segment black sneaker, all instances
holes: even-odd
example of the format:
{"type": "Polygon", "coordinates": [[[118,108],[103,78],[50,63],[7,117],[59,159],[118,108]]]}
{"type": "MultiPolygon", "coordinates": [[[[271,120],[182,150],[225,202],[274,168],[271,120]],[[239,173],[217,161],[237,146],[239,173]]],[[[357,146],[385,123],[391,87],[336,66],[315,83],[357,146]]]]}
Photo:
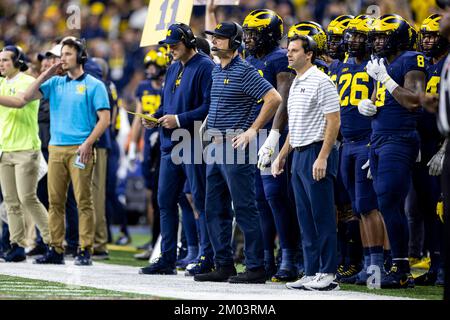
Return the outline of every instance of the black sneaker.
{"type": "Polygon", "coordinates": [[[0,258],[0,262],[20,262],[26,260],[25,249],[16,244],[12,244],[10,250],[9,250],[0,258]]]}
{"type": "Polygon", "coordinates": [[[198,260],[191,264],[186,267],[185,276],[194,276],[198,274],[202,274],[212,272],[214,269],[214,263],[212,259],[205,256],[201,256],[198,260]]]}
{"type": "Polygon", "coordinates": [[[36,246],[35,247],[26,253],[26,256],[32,257],[33,256],[41,256],[46,254],[48,250],[48,248],[45,244],[41,244],[36,246]]]}
{"type": "Polygon", "coordinates": [[[90,253],[88,249],[83,249],[81,248],[78,252],[77,256],[75,257],[74,264],[80,266],[87,266],[92,265],[92,261],[90,253]]]}
{"type": "Polygon", "coordinates": [[[64,259],[64,254],[60,253],[57,253],[55,249],[52,246],[43,257],[35,259],[33,263],[36,264],[65,264],[64,259]]]}
{"type": "Polygon", "coordinates": [[[411,273],[400,270],[396,264],[394,263],[391,268],[390,272],[381,278],[381,289],[389,289],[410,288],[414,288],[414,279],[411,274],[411,273]]]}
{"type": "Polygon", "coordinates": [[[339,282],[346,283],[354,283],[353,279],[356,279],[356,275],[360,272],[362,268],[357,265],[351,264],[343,270],[337,272],[336,275],[336,280],[339,282]],[[348,278],[350,282],[346,282],[346,278],[348,278]]]}
{"type": "Polygon", "coordinates": [[[238,283],[253,284],[264,284],[266,281],[266,273],[264,268],[260,268],[258,269],[250,270],[248,269],[244,272],[238,274],[238,275],[230,277],[228,280],[229,283],[233,283],[238,284],[238,283]]]}
{"type": "Polygon", "coordinates": [[[296,268],[288,270],[289,269],[281,269],[270,279],[272,283],[273,282],[289,282],[296,281],[298,278],[298,272],[296,268]]]}
{"type": "MultiPolygon", "coordinates": [[[[230,265],[232,266],[222,266],[218,267],[214,270],[208,273],[198,274],[194,276],[194,281],[204,282],[208,281],[213,282],[224,282],[228,281],[229,278],[236,275],[237,273],[235,268],[234,265],[230,265]]],[[[265,272],[264,275],[265,277],[265,272]]]]}
{"type": "Polygon", "coordinates": [[[94,252],[92,256],[92,260],[109,260],[109,253],[106,251],[98,251],[94,250],[94,252]]]}
{"type": "Polygon", "coordinates": [[[176,275],[177,273],[175,267],[171,265],[164,261],[162,257],[159,257],[157,260],[151,263],[146,267],[142,268],[139,270],[139,274],[160,275],[176,275]]]}

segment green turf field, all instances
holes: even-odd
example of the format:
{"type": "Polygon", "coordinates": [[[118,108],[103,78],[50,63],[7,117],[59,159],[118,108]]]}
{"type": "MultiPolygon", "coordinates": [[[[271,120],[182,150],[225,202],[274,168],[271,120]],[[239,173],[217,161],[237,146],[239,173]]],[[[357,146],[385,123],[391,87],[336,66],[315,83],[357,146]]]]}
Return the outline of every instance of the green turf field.
{"type": "Polygon", "coordinates": [[[134,294],[93,288],[89,287],[68,285],[56,282],[45,281],[30,279],[19,277],[15,277],[0,275],[0,299],[50,299],[54,300],[65,299],[90,299],[88,300],[97,299],[134,299],[158,299],[160,298],[147,295],[134,294]]]}
{"type": "MultiPolygon", "coordinates": [[[[87,287],[74,286],[66,285],[61,283],[0,275],[0,299],[166,299],[151,296],[98,289],[87,287]]],[[[422,299],[441,300],[442,298],[443,289],[439,287],[417,287],[413,289],[391,290],[371,290],[364,286],[349,285],[341,284],[341,290],[348,291],[353,291],[374,294],[422,299]]],[[[149,241],[149,236],[135,233],[132,237],[132,243],[127,246],[109,246],[110,259],[100,262],[110,264],[132,266],[136,268],[146,266],[148,262],[134,259],[133,255],[141,251],[137,250],[136,247],[149,241]]],[[[242,272],[245,268],[241,263],[237,267],[238,272],[242,272]]],[[[425,271],[423,270],[413,270],[414,275],[416,276],[425,271]]]]}

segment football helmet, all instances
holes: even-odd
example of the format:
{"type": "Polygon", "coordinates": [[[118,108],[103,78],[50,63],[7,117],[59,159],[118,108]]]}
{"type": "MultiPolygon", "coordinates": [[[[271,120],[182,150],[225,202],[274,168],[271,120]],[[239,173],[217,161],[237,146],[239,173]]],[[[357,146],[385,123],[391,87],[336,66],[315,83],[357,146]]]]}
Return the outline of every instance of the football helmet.
{"type": "Polygon", "coordinates": [[[314,40],[317,45],[318,52],[317,53],[319,56],[325,54],[327,49],[327,36],[322,26],[315,22],[311,21],[304,21],[296,24],[292,26],[289,30],[288,34],[288,38],[292,38],[295,35],[305,35],[309,36],[314,40]]]}
{"type": "Polygon", "coordinates": [[[249,13],[243,21],[244,42],[246,46],[246,50],[252,55],[260,53],[269,52],[275,47],[278,46],[283,34],[283,19],[272,10],[264,9],[257,9],[249,13]],[[254,40],[254,46],[248,46],[250,38],[254,40]]]}
{"type": "Polygon", "coordinates": [[[367,53],[371,53],[372,48],[368,40],[369,34],[372,28],[372,24],[374,19],[367,15],[358,15],[348,23],[346,31],[345,30],[344,41],[346,50],[349,54],[350,57],[364,57],[367,53]]]}
{"type": "Polygon", "coordinates": [[[410,50],[413,33],[411,25],[403,18],[399,15],[395,14],[385,14],[374,21],[372,30],[369,33],[370,38],[369,40],[373,46],[374,52],[377,56],[384,57],[394,54],[399,51],[410,50]]]}
{"type": "Polygon", "coordinates": [[[327,28],[327,45],[328,49],[327,53],[331,58],[336,59],[343,60],[345,55],[344,33],[349,23],[355,16],[349,15],[341,15],[336,18],[330,22],[327,28]]]}
{"type": "Polygon", "coordinates": [[[442,16],[438,14],[432,14],[424,20],[419,30],[419,50],[429,57],[438,57],[444,53],[448,48],[449,44],[447,39],[441,35],[439,31],[440,23],[442,16]]]}
{"type": "Polygon", "coordinates": [[[165,75],[167,68],[170,63],[169,55],[167,54],[167,50],[163,47],[159,47],[158,50],[150,50],[146,55],[144,59],[144,65],[147,70],[150,65],[154,65],[156,68],[155,72],[150,73],[152,74],[147,74],[147,77],[153,80],[159,79],[161,77],[165,75]]]}

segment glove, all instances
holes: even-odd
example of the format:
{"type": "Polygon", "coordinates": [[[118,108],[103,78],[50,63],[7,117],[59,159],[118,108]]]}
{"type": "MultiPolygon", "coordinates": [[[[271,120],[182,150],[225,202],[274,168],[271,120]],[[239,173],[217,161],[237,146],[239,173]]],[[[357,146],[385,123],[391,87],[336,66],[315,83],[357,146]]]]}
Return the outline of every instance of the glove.
{"type": "Polygon", "coordinates": [[[429,175],[432,176],[437,176],[441,175],[445,156],[445,151],[441,148],[431,159],[427,164],[428,167],[429,165],[429,175]]]}
{"type": "Polygon", "coordinates": [[[370,77],[377,81],[382,83],[391,94],[399,86],[389,75],[387,71],[386,67],[384,63],[384,58],[378,59],[372,56],[372,60],[368,62],[366,66],[366,70],[370,77]]]}
{"type": "Polygon", "coordinates": [[[372,116],[376,114],[377,113],[377,109],[375,105],[373,104],[372,100],[368,99],[363,99],[365,100],[361,100],[358,104],[358,109],[359,113],[365,116],[372,116]]]}
{"type": "Polygon", "coordinates": [[[257,167],[261,170],[265,169],[270,163],[270,160],[275,151],[275,149],[278,143],[279,137],[281,136],[279,132],[276,130],[271,130],[266,140],[259,150],[258,153],[258,160],[257,167]]]}
{"type": "Polygon", "coordinates": [[[128,170],[133,172],[135,170],[136,166],[135,164],[136,160],[136,150],[137,146],[135,142],[130,142],[129,147],[127,158],[127,168],[128,170]]]}
{"type": "Polygon", "coordinates": [[[366,160],[368,161],[360,168],[364,170],[368,168],[367,177],[368,179],[372,179],[373,178],[370,170],[370,160],[366,160]]]}

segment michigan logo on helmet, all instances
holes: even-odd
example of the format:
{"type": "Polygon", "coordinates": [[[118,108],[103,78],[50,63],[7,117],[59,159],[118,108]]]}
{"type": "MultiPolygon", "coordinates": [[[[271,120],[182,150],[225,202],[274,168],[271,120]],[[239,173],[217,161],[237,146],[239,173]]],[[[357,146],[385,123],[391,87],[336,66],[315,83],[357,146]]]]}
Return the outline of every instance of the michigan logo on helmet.
{"type": "Polygon", "coordinates": [[[167,53],[167,50],[163,47],[158,48],[158,50],[150,50],[146,55],[144,59],[144,64],[146,68],[150,64],[154,64],[162,68],[166,68],[170,62],[169,57],[167,53]]]}
{"type": "Polygon", "coordinates": [[[328,50],[327,52],[330,57],[334,59],[343,60],[345,56],[344,37],[344,33],[349,23],[355,16],[349,15],[341,15],[336,18],[330,22],[327,28],[327,42],[328,50]]]}
{"type": "Polygon", "coordinates": [[[439,31],[440,23],[442,16],[438,14],[432,14],[424,20],[419,30],[419,48],[426,56],[431,57],[438,57],[448,50],[449,44],[447,39],[441,35],[439,31]]]}
{"type": "Polygon", "coordinates": [[[349,54],[350,57],[364,57],[366,54],[371,53],[372,48],[370,42],[368,41],[369,37],[369,33],[372,29],[372,26],[374,19],[369,16],[365,15],[358,15],[348,23],[345,33],[344,39],[346,50],[349,54]]]}
{"type": "Polygon", "coordinates": [[[170,59],[166,49],[163,47],[161,47],[156,50],[150,50],[146,55],[144,59],[144,63],[146,70],[151,65],[153,65],[157,68],[145,71],[148,73],[147,75],[150,79],[155,80],[165,75],[167,67],[170,63],[170,59]]]}
{"type": "Polygon", "coordinates": [[[295,35],[307,35],[313,38],[317,45],[318,51],[318,56],[325,54],[327,49],[326,47],[327,38],[326,34],[324,30],[318,23],[311,21],[304,21],[292,26],[289,30],[288,34],[288,38],[292,38],[295,35]]]}
{"type": "Polygon", "coordinates": [[[262,54],[269,52],[275,47],[278,46],[283,34],[283,19],[272,10],[264,9],[259,9],[251,12],[247,15],[243,22],[244,42],[247,50],[251,55],[262,54]]]}
{"type": "Polygon", "coordinates": [[[409,50],[411,46],[411,42],[413,37],[412,33],[413,33],[411,25],[403,18],[399,15],[395,14],[387,14],[375,19],[373,25],[373,29],[369,32],[370,40],[373,44],[374,51],[377,56],[384,57],[394,54],[399,51],[409,50]]]}

